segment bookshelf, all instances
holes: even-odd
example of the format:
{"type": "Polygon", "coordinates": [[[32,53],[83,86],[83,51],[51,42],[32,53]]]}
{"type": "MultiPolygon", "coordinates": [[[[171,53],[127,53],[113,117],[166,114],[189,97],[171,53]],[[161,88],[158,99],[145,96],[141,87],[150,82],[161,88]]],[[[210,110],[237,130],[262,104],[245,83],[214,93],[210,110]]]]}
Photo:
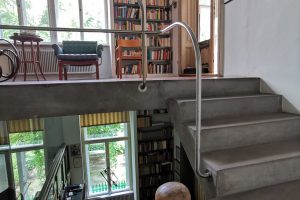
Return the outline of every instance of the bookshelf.
{"type": "MultiPolygon", "coordinates": [[[[165,34],[158,36],[149,36],[146,41],[147,45],[147,57],[148,61],[147,66],[147,75],[154,76],[170,76],[174,74],[174,70],[172,64],[172,44],[171,40],[172,36],[171,34],[165,34]]],[[[140,30],[142,29],[140,21],[141,15],[140,11],[139,6],[136,0],[114,0],[113,5],[113,10],[114,14],[113,21],[114,28],[118,30],[140,30]]],[[[172,23],[172,7],[170,4],[170,0],[146,0],[147,30],[152,31],[161,30],[172,23]]],[[[136,71],[130,69],[135,67],[130,66],[136,65],[138,61],[132,60],[125,64],[125,68],[123,71],[125,75],[134,75],[136,71]]],[[[115,34],[115,39],[135,39],[140,38],[140,36],[132,35],[127,35],[115,34]]]]}
{"type": "Polygon", "coordinates": [[[173,153],[173,145],[174,145],[172,129],[173,129],[170,123],[165,120],[167,114],[165,108],[161,110],[155,110],[150,112],[146,111],[143,112],[138,115],[138,153],[139,175],[139,189],[140,199],[147,200],[153,200],[155,195],[156,189],[162,184],[174,180],[173,163],[174,158],[173,153]]]}

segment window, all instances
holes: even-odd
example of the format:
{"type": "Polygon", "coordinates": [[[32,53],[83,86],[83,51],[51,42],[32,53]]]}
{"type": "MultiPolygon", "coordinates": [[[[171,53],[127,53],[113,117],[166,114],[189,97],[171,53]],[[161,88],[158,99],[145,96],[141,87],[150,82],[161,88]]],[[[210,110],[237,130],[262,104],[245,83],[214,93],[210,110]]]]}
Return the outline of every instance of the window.
{"type": "MultiPolygon", "coordinates": [[[[130,178],[131,174],[130,170],[131,168],[129,154],[130,156],[130,138],[128,134],[129,127],[129,123],[116,123],[112,124],[103,124],[90,126],[82,128],[83,138],[83,147],[84,153],[86,181],[87,183],[89,196],[109,194],[131,189],[130,178]]],[[[89,121],[93,121],[92,117],[89,121]]]]}
{"type": "Polygon", "coordinates": [[[11,152],[11,156],[13,172],[13,176],[16,188],[17,198],[22,194],[24,196],[25,200],[29,200],[33,199],[37,192],[41,190],[44,183],[46,177],[45,172],[45,160],[43,143],[44,131],[43,119],[30,119],[26,120],[13,120],[7,122],[7,128],[9,137],[9,141],[11,152]]]}
{"type": "Polygon", "coordinates": [[[199,38],[200,42],[203,41],[210,39],[211,36],[210,35],[211,29],[210,31],[211,25],[211,0],[200,0],[199,3],[199,25],[200,29],[199,34],[199,38]]]}
{"type": "Polygon", "coordinates": [[[0,154],[0,181],[1,179],[0,184],[0,193],[4,191],[9,187],[8,182],[7,172],[6,165],[6,161],[5,156],[4,154],[0,154]]]}
{"type": "MultiPolygon", "coordinates": [[[[8,1],[4,0],[0,0],[0,23],[7,25],[22,25],[46,27],[52,26],[54,27],[77,28],[108,28],[108,4],[109,0],[55,0],[51,1],[47,0],[12,0],[8,1]]],[[[44,42],[60,42],[64,40],[92,40],[97,41],[103,44],[108,44],[108,35],[103,33],[89,33],[67,32],[59,32],[37,31],[37,35],[41,36],[44,42]]],[[[7,39],[17,31],[13,30],[0,30],[0,36],[7,39]]]]}

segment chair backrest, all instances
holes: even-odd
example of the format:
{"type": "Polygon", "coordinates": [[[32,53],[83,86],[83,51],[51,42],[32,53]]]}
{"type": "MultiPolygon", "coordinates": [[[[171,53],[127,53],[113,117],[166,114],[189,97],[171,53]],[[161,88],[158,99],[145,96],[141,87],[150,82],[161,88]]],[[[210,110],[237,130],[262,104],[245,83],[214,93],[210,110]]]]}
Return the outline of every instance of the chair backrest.
{"type": "Polygon", "coordinates": [[[63,41],[63,53],[66,54],[97,54],[97,42],[95,41],[63,41]]]}
{"type": "Polygon", "coordinates": [[[121,47],[141,47],[141,41],[139,39],[131,40],[118,39],[117,41],[117,45],[121,47]]]}

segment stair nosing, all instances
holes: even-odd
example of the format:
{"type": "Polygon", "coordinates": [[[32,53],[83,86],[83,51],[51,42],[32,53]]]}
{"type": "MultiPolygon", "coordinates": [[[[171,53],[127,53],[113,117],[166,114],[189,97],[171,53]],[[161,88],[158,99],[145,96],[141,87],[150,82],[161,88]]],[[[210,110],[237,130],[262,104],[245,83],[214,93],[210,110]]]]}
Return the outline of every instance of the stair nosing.
{"type": "MultiPolygon", "coordinates": [[[[223,96],[217,97],[219,96],[213,97],[203,97],[202,96],[201,101],[205,101],[222,100],[238,99],[251,98],[255,98],[272,97],[280,97],[283,95],[276,94],[272,94],[258,93],[256,94],[251,94],[241,95],[227,96],[223,96]]],[[[196,98],[189,98],[185,99],[176,99],[176,100],[179,104],[189,102],[195,102],[196,100],[196,98]]]]}
{"type": "MultiPolygon", "coordinates": [[[[210,169],[215,169],[212,171],[218,172],[247,166],[251,166],[270,162],[281,160],[293,159],[294,158],[300,157],[300,148],[291,155],[290,155],[286,153],[282,154],[278,153],[273,155],[263,156],[262,158],[254,159],[246,161],[232,162],[228,164],[223,164],[222,167],[217,168],[215,163],[208,164],[210,163],[207,159],[207,157],[205,160],[205,155],[213,154],[217,152],[225,151],[229,151],[246,148],[253,148],[258,146],[269,145],[274,144],[272,145],[276,145],[284,143],[293,142],[297,143],[293,140],[288,140],[286,141],[282,141],[274,143],[269,143],[259,144],[247,146],[239,147],[231,149],[224,150],[220,150],[213,152],[204,153],[202,156],[204,157],[204,161],[206,164],[210,169]],[[278,156],[279,154],[280,156],[276,158],[275,156],[278,156]],[[237,164],[232,164],[235,163],[237,164]],[[214,166],[216,167],[212,167],[213,166],[214,166]]],[[[300,146],[300,141],[299,144],[300,146]]]]}
{"type": "MultiPolygon", "coordinates": [[[[268,123],[278,122],[283,121],[296,120],[300,119],[300,116],[295,114],[294,116],[284,117],[273,119],[255,120],[246,122],[232,123],[225,124],[219,125],[214,125],[208,126],[210,125],[203,126],[202,125],[201,130],[208,130],[224,128],[236,127],[243,126],[259,124],[268,123]]],[[[195,127],[196,126],[195,123],[186,123],[186,126],[192,130],[194,131],[196,130],[195,127]]],[[[287,113],[285,114],[289,114],[291,113],[287,113]]],[[[275,112],[274,114],[276,114],[275,112]]],[[[292,113],[291,115],[293,115],[292,113]]]]}

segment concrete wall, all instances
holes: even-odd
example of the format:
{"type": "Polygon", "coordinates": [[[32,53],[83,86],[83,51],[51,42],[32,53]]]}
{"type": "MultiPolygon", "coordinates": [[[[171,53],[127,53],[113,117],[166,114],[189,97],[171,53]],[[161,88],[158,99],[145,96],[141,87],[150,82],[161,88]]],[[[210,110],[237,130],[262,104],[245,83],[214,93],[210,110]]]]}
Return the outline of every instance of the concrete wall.
{"type": "Polygon", "coordinates": [[[275,92],[284,96],[284,109],[290,111],[300,113],[300,94],[298,88],[300,84],[300,11],[299,13],[300,4],[300,0],[290,0],[286,1],[278,0],[236,0],[225,6],[225,75],[252,76],[256,76],[262,78],[264,83],[262,90],[275,92]]]}

